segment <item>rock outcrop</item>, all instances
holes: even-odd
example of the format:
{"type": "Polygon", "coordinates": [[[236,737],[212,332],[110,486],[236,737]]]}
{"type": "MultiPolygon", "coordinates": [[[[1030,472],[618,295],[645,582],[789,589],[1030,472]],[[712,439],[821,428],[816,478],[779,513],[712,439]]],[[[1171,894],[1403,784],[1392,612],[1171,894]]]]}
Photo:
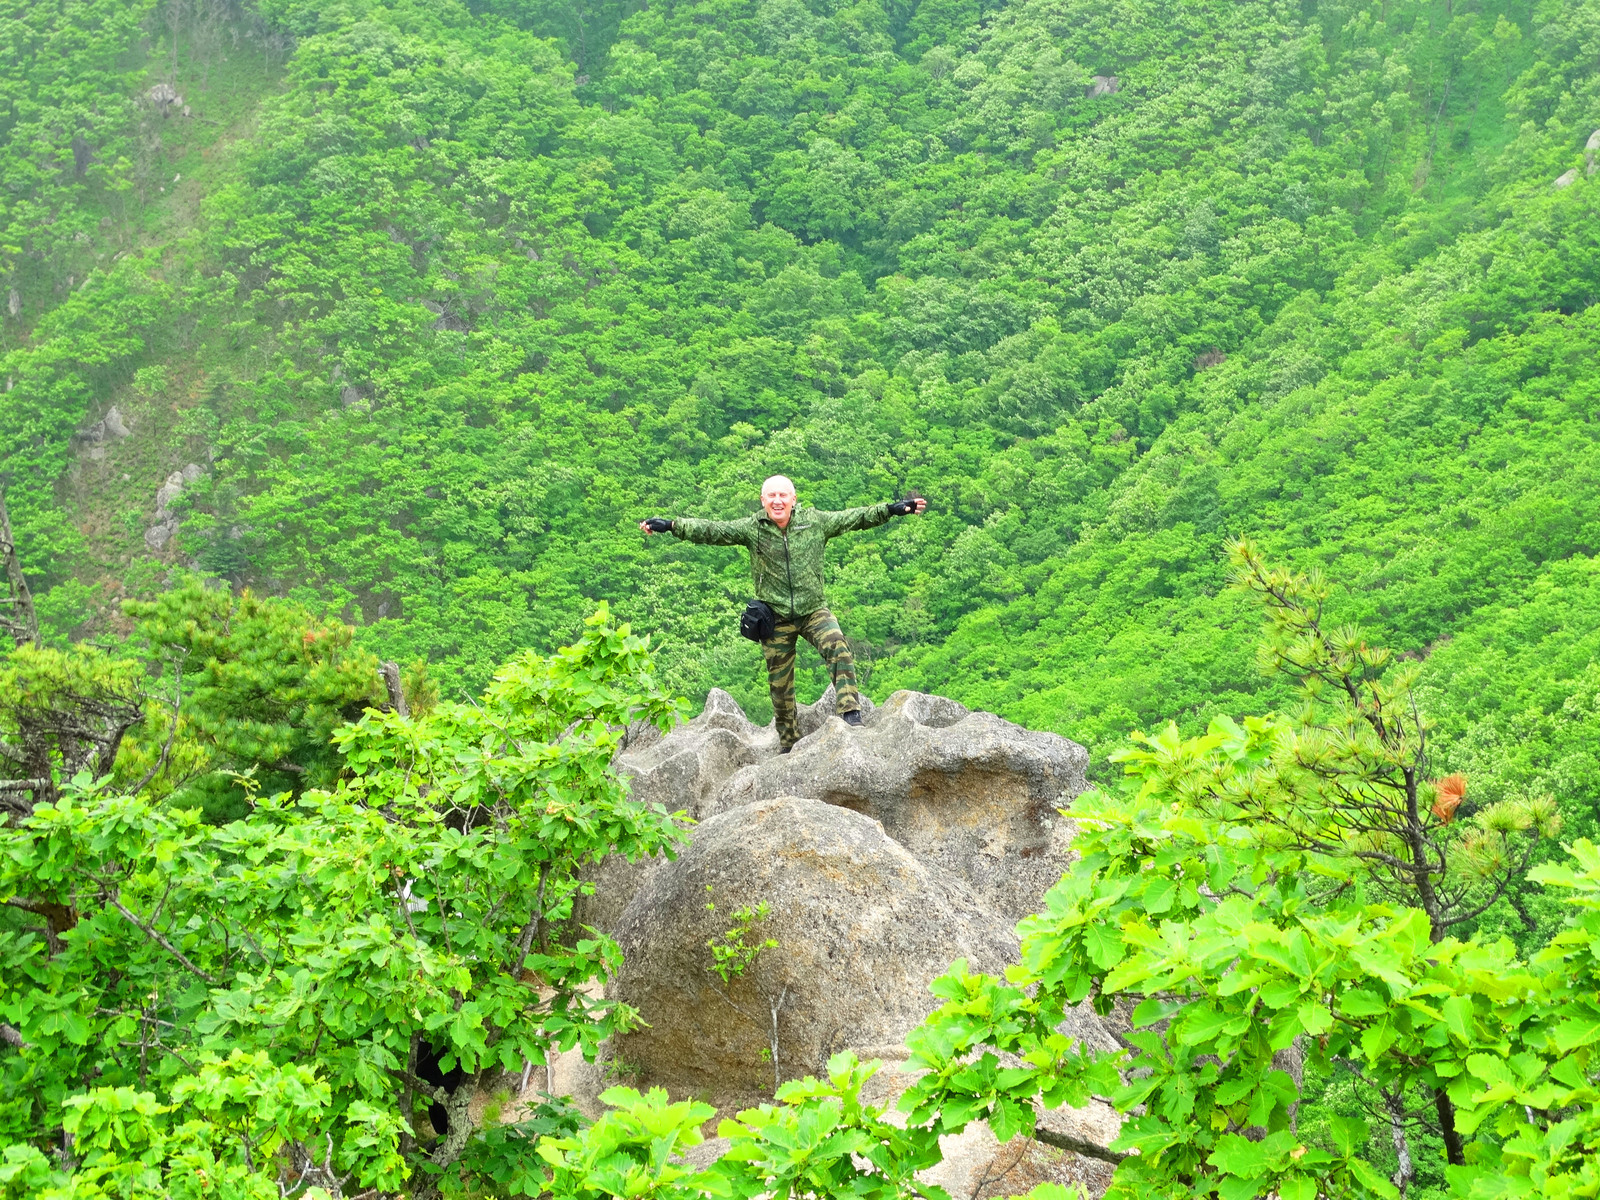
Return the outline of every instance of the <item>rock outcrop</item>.
{"type": "MultiPolygon", "coordinates": [[[[635,798],[671,813],[682,811],[695,822],[716,812],[716,797],[726,781],[744,766],[779,758],[780,743],[774,725],[756,726],[727,692],[713,688],[700,715],[664,735],[649,725],[633,732],[617,761],[618,772],[628,778],[635,798]]],[[[633,864],[614,854],[588,873],[596,888],[592,896],[579,898],[574,916],[577,923],[612,931],[636,891],[649,874],[665,862],[659,858],[633,864]]],[[[831,687],[815,704],[799,706],[798,724],[803,736],[813,734],[833,716],[834,693],[831,687]]],[[[863,696],[863,712],[872,713],[872,702],[863,696]]]]}
{"type": "MultiPolygon", "coordinates": [[[[653,729],[633,730],[615,763],[639,799],[698,821],[680,858],[631,864],[613,856],[590,874],[597,891],[577,905],[576,920],[613,933],[625,962],[607,994],[637,1009],[646,1026],[614,1040],[610,1066],[643,1083],[709,1099],[726,1113],[770,1097],[777,1080],[821,1073],[829,1056],[845,1048],[886,1063],[871,1085],[875,1102],[889,1101],[915,1077],[903,1040],[937,1004],[928,987],[957,957],[990,974],[1016,960],[1016,920],[1033,911],[1070,862],[1070,827],[1057,810],[1085,787],[1086,750],[931,694],[899,691],[854,728],[835,717],[832,691],[800,712],[801,741],[782,755],[773,726],[756,726],[726,692],[713,690],[701,715],[664,735],[653,729]],[[745,945],[777,941],[731,980],[718,977],[708,941],[725,942],[738,911],[764,902],[771,911],[746,934],[745,945]]],[[[1107,1164],[1028,1141],[1000,1145],[981,1123],[953,1138],[927,1180],[976,1199],[1026,1191],[1036,1182],[1085,1183],[1098,1195],[1109,1179],[1107,1164]]],[[[1121,1121],[1107,1105],[1040,1115],[1042,1125],[1103,1146],[1114,1137],[1121,1121]]],[[[1105,1024],[1086,1007],[1069,1015],[1062,1030],[1098,1050],[1117,1044],[1105,1024]]]]}
{"type": "Polygon", "coordinates": [[[100,420],[79,431],[74,440],[77,445],[83,448],[88,458],[93,461],[102,461],[106,458],[108,444],[131,436],[131,431],[127,426],[118,406],[113,405],[100,420]]]}
{"type": "MultiPolygon", "coordinates": [[[[725,690],[712,688],[700,715],[665,735],[650,727],[632,738],[618,759],[618,770],[630,778],[633,794],[648,804],[659,804],[669,812],[682,810],[695,821],[719,811],[718,794],[726,781],[742,767],[779,758],[780,743],[774,725],[756,726],[725,690]]],[[[821,730],[834,714],[835,695],[831,686],[815,704],[799,706],[797,722],[803,740],[821,730]]],[[[874,706],[869,698],[862,697],[863,713],[870,717],[874,706]]]]}
{"type": "MultiPolygon", "coordinates": [[[[1085,787],[1086,750],[1067,739],[1026,729],[988,713],[975,713],[946,698],[908,691],[897,692],[879,709],[864,701],[864,726],[855,729],[834,718],[832,688],[816,704],[800,708],[801,739],[788,755],[780,755],[775,729],[755,726],[727,693],[714,688],[701,715],[665,736],[645,734],[618,757],[618,770],[630,778],[637,798],[700,820],[774,796],[795,795],[850,808],[882,822],[888,834],[916,855],[945,868],[969,884],[992,909],[1014,921],[1035,910],[1044,892],[1065,870],[1070,837],[1056,808],[1085,787]]],[[[596,895],[582,908],[582,922],[610,930],[643,880],[660,863],[630,864],[612,859],[596,874],[596,895]]]]}
{"type": "Polygon", "coordinates": [[[1084,788],[1087,751],[1062,737],[1027,730],[992,714],[972,712],[946,698],[902,690],[865,718],[861,729],[831,720],[797,743],[790,754],[742,766],[717,792],[710,811],[724,812],[781,794],[811,797],[860,812],[881,822],[888,835],[925,861],[942,866],[976,890],[990,908],[1014,921],[1036,910],[1041,897],[1067,868],[1070,837],[1056,808],[1084,788]]]}
{"type": "Polygon", "coordinates": [[[611,994],[638,1010],[650,1025],[617,1041],[622,1060],[642,1068],[649,1082],[698,1093],[771,1093],[774,1078],[773,1047],[782,1079],[823,1073],[830,1055],[848,1047],[869,1055],[876,1047],[894,1047],[937,1005],[927,986],[957,958],[967,958],[975,970],[998,972],[1017,955],[1011,923],[986,908],[970,888],[890,838],[878,820],[816,799],[768,797],[711,818],[697,828],[691,847],[676,861],[655,872],[634,897],[615,932],[625,961],[611,994]],[[778,941],[744,974],[726,983],[712,972],[708,941],[725,936],[736,910],[766,901],[771,912],[751,937],[778,941]]]}
{"type": "Polygon", "coordinates": [[[193,484],[204,476],[204,470],[198,464],[190,463],[180,470],[172,472],[157,490],[155,523],[146,530],[144,536],[145,543],[151,550],[160,551],[166,546],[178,528],[180,518],[168,508],[182,493],[186,485],[193,484]]]}

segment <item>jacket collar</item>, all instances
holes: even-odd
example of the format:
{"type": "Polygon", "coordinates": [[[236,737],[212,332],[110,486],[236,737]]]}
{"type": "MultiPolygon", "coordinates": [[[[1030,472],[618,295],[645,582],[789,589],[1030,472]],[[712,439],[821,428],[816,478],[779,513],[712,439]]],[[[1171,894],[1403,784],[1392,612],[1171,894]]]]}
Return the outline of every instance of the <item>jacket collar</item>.
{"type": "Polygon", "coordinates": [[[781,533],[799,527],[802,517],[807,515],[807,506],[797,502],[791,515],[788,526],[780,529],[763,508],[758,511],[757,518],[758,522],[764,522],[781,533]]]}

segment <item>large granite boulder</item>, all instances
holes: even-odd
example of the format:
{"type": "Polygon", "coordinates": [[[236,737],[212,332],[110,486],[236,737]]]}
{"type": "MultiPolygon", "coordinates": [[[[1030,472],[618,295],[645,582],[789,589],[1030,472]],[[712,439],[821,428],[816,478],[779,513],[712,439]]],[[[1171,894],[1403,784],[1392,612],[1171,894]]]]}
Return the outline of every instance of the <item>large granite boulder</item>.
{"type": "Polygon", "coordinates": [[[961,881],[908,851],[869,816],[816,800],[784,796],[762,798],[704,821],[683,856],[653,872],[633,897],[615,931],[625,962],[609,993],[635,1008],[648,1025],[617,1040],[613,1053],[649,1083],[726,1100],[771,1093],[775,1079],[823,1073],[829,1056],[850,1047],[865,1057],[896,1046],[938,1003],[927,988],[957,958],[966,958],[975,970],[998,972],[1018,954],[1010,922],[992,911],[961,881]],[[708,941],[725,936],[737,909],[768,902],[771,914],[752,931],[748,941],[776,940],[743,975],[726,983],[714,973],[708,941]]]}
{"type": "MultiPolygon", "coordinates": [[[[779,757],[780,743],[774,725],[756,726],[727,692],[713,687],[700,714],[664,735],[652,725],[630,729],[614,766],[628,782],[634,798],[670,813],[682,812],[694,822],[712,814],[713,801],[725,782],[742,767],[779,757]]],[[[592,894],[575,898],[574,923],[611,932],[641,882],[667,859],[661,856],[633,863],[614,853],[587,871],[587,881],[594,886],[592,894]]],[[[831,686],[815,704],[799,706],[798,723],[803,735],[815,732],[834,716],[834,692],[831,686]]],[[[872,712],[872,701],[863,696],[863,712],[872,712]]]]}
{"type": "MultiPolygon", "coordinates": [[[[899,691],[855,728],[835,718],[832,691],[800,712],[801,741],[781,756],[774,728],[755,726],[727,693],[713,690],[701,715],[669,732],[633,730],[615,763],[640,799],[695,818],[691,844],[678,859],[629,864],[613,857],[591,874],[597,891],[578,905],[579,919],[614,934],[625,962],[607,992],[637,1009],[645,1025],[609,1045],[607,1070],[711,1101],[725,1114],[771,1096],[777,1080],[821,1073],[829,1056],[845,1047],[886,1064],[870,1086],[875,1102],[888,1102],[915,1077],[903,1038],[936,1005],[927,985],[959,957],[981,971],[1000,972],[1018,953],[1014,922],[1031,912],[1069,863],[1071,829],[1057,810],[1085,787],[1083,747],[932,695],[899,691]],[[714,974],[710,940],[724,940],[738,910],[767,901],[771,913],[747,934],[750,944],[775,939],[744,974],[725,981],[714,974]]],[[[1084,1183],[1098,1195],[1106,1186],[1109,1164],[1025,1139],[1001,1146],[981,1123],[945,1140],[946,1159],[925,1180],[976,1199],[1025,1191],[1036,1182],[1084,1183]]],[[[1105,1146],[1121,1120],[1103,1103],[1041,1116],[1041,1124],[1076,1144],[1105,1146]]],[[[1069,1014],[1062,1031],[1099,1050],[1116,1045],[1107,1025],[1085,1006],[1069,1014]]]]}
{"type": "Polygon", "coordinates": [[[1084,789],[1088,755],[1084,748],[1058,735],[1031,731],[989,713],[971,712],[951,699],[903,690],[866,716],[860,729],[830,720],[797,743],[789,755],[759,759],[737,770],[710,801],[710,811],[725,812],[780,794],[809,797],[858,811],[881,822],[887,833],[924,861],[941,866],[972,886],[988,906],[1014,921],[1036,910],[1045,891],[1059,879],[1069,863],[1070,829],[1057,809],[1084,789]]]}
{"type": "MultiPolygon", "coordinates": [[[[714,688],[701,715],[663,736],[651,731],[631,741],[617,759],[637,798],[698,820],[779,795],[803,796],[852,809],[882,822],[888,834],[921,858],[949,870],[972,886],[987,905],[1013,921],[1036,910],[1043,894],[1065,871],[1071,831],[1056,809],[1085,788],[1086,750],[1065,738],[1026,729],[988,713],[974,712],[947,698],[909,691],[897,692],[879,709],[864,701],[864,726],[851,728],[834,716],[832,688],[816,704],[800,707],[802,738],[788,755],[780,755],[775,729],[752,724],[729,694],[714,688]]],[[[613,857],[591,873],[596,893],[580,902],[580,922],[611,931],[637,889],[662,860],[631,864],[613,857]]]]}

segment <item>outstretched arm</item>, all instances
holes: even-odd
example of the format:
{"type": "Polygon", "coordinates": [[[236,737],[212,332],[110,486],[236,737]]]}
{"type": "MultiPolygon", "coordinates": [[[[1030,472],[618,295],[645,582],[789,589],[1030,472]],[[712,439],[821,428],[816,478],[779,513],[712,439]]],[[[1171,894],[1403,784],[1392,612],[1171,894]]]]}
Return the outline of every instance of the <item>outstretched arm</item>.
{"type": "Polygon", "coordinates": [[[670,532],[681,539],[692,543],[715,545],[749,545],[754,527],[754,517],[731,521],[715,521],[691,518],[669,518],[653,517],[640,522],[640,529],[647,534],[670,532]]]}
{"type": "Polygon", "coordinates": [[[873,528],[886,522],[892,517],[924,512],[927,503],[925,499],[912,495],[903,500],[820,514],[827,536],[831,538],[845,532],[873,528]]]}

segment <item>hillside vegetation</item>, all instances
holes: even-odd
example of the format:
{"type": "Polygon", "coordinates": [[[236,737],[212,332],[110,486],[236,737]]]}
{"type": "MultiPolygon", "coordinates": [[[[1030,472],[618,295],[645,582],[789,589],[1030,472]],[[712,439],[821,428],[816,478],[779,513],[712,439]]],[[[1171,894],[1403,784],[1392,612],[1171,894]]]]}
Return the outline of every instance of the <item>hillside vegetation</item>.
{"type": "Polygon", "coordinates": [[[1221,591],[1222,538],[1242,532],[1350,584],[1339,610],[1431,664],[1427,677],[1465,715],[1442,736],[1490,789],[1544,787],[1600,801],[1574,757],[1595,698],[1596,362],[1600,221],[1585,139],[1600,120],[1600,10],[1592,4],[947,3],[451,4],[31,4],[7,23],[5,253],[11,285],[0,431],[18,530],[55,636],[115,633],[120,598],[150,596],[187,567],[353,621],[362,644],[473,689],[517,647],[556,645],[599,597],[661,637],[665,677],[692,696],[718,684],[765,712],[760,659],[732,627],[746,584],[743,553],[644,543],[635,521],[648,513],[724,516],[750,511],[759,479],[783,469],[815,504],[844,507],[920,487],[935,504],[929,517],[835,544],[830,589],[875,691],[930,688],[1106,750],[1130,728],[1266,706],[1237,603],[1221,591]],[[190,462],[197,476],[158,513],[158,486],[190,462]],[[115,405],[126,439],[96,426],[115,405]]]}
{"type": "MultiPolygon", "coordinates": [[[[641,536],[642,516],[742,516],[771,472],[790,474],[806,503],[839,508],[922,490],[930,512],[833,543],[828,591],[874,696],[918,687],[1084,742],[1104,784],[1141,730],[1192,771],[1222,776],[1299,745],[1283,726],[1212,726],[1212,719],[1300,711],[1295,672],[1258,670],[1259,615],[1247,589],[1229,588],[1228,544],[1251,537],[1265,560],[1327,575],[1326,628],[1356,623],[1410,672],[1401,693],[1434,721],[1414,771],[1466,777],[1463,817],[1497,813],[1551,888],[1516,882],[1449,936],[1510,937],[1525,956],[1551,943],[1581,890],[1560,846],[1600,830],[1600,0],[465,0],[49,0],[0,10],[0,478],[46,642],[6,661],[0,759],[16,765],[37,704],[98,705],[128,738],[79,761],[68,737],[17,770],[70,809],[72,773],[114,771],[155,845],[188,838],[198,896],[255,800],[355,787],[349,754],[370,742],[377,763],[405,738],[372,716],[378,658],[402,663],[419,718],[443,694],[442,741],[458,750],[480,732],[467,697],[499,698],[540,729],[568,711],[560,645],[575,644],[648,684],[652,718],[724,686],[758,719],[769,714],[760,654],[735,631],[749,581],[744,553],[641,536]]],[[[403,1116],[327,1101],[364,1130],[362,1177],[396,1186],[417,1160],[410,1081],[403,1116]]],[[[1363,1112],[1351,1080],[1329,1067],[1307,1095],[1310,1128],[1363,1112]]],[[[591,1044],[612,1026],[546,1012],[515,1046],[591,1044]]],[[[337,809],[283,818],[271,853],[351,833],[337,809]]],[[[66,1086],[32,1076],[7,1128],[60,1121],[66,1086]]],[[[621,684],[585,718],[582,778],[609,744],[602,718],[635,714],[621,684]]],[[[52,996],[103,981],[111,941],[47,979],[52,996]]],[[[1504,957],[1450,982],[1488,1022],[1504,957]]],[[[1447,1084],[1407,1062],[1396,1087],[1411,1109],[1447,1084]]],[[[19,849],[5,886],[26,899],[50,871],[19,849]]],[[[1473,1055],[1547,1044],[1474,1025],[1473,1055]]],[[[142,860],[112,838],[95,887],[142,860]]],[[[18,965],[45,943],[5,926],[0,947],[18,965]]],[[[171,1014],[180,1025],[209,1009],[192,976],[171,1014]]],[[[109,1028],[65,1019],[51,1035],[80,1048],[109,1028]]],[[[321,909],[324,932],[366,910],[340,893],[321,909]]],[[[1236,870],[1300,870],[1279,845],[1236,870]]],[[[574,980],[604,973],[593,947],[560,966],[574,980]]],[[[1206,820],[1249,826],[1225,787],[1206,820]]],[[[669,835],[623,809],[639,846],[669,835]]],[[[203,975],[244,969],[226,941],[203,975]]],[[[1195,798],[1181,771],[1147,794],[1195,798]]],[[[1098,944],[1079,976],[1110,979],[1098,944]]],[[[1094,866],[1082,888],[1124,887],[1094,866]]],[[[73,1088],[107,1068],[84,1056],[73,1088]]]]}
{"type": "MultiPolygon", "coordinates": [[[[832,595],[877,690],[922,685],[1101,746],[1136,724],[1260,702],[1235,603],[1219,599],[1222,536],[1243,532],[1351,582],[1350,611],[1418,655],[1564,589],[1581,602],[1595,545],[1596,202],[1582,147],[1599,118],[1593,5],[1020,3],[539,5],[196,4],[28,6],[8,27],[18,51],[6,133],[8,261],[14,296],[1,430],[18,523],[57,635],[116,629],[116,599],[159,591],[175,564],[313,604],[359,625],[362,643],[475,686],[515,647],[559,642],[598,596],[665,637],[667,676],[693,695],[719,683],[761,710],[759,659],[731,628],[745,585],[741,554],[643,544],[639,515],[745,513],[761,477],[783,468],[812,503],[842,507],[919,487],[935,501],[931,517],[835,546],[832,595]],[[157,486],[190,461],[203,471],[172,504],[176,536],[152,552],[157,486]],[[78,439],[115,404],[130,438],[78,439]],[[148,99],[169,78],[191,116],[148,99]],[[1116,77],[1117,91],[1090,98],[1092,76],[1116,77]]],[[[1584,630],[1550,629],[1541,674],[1584,630]]]]}

